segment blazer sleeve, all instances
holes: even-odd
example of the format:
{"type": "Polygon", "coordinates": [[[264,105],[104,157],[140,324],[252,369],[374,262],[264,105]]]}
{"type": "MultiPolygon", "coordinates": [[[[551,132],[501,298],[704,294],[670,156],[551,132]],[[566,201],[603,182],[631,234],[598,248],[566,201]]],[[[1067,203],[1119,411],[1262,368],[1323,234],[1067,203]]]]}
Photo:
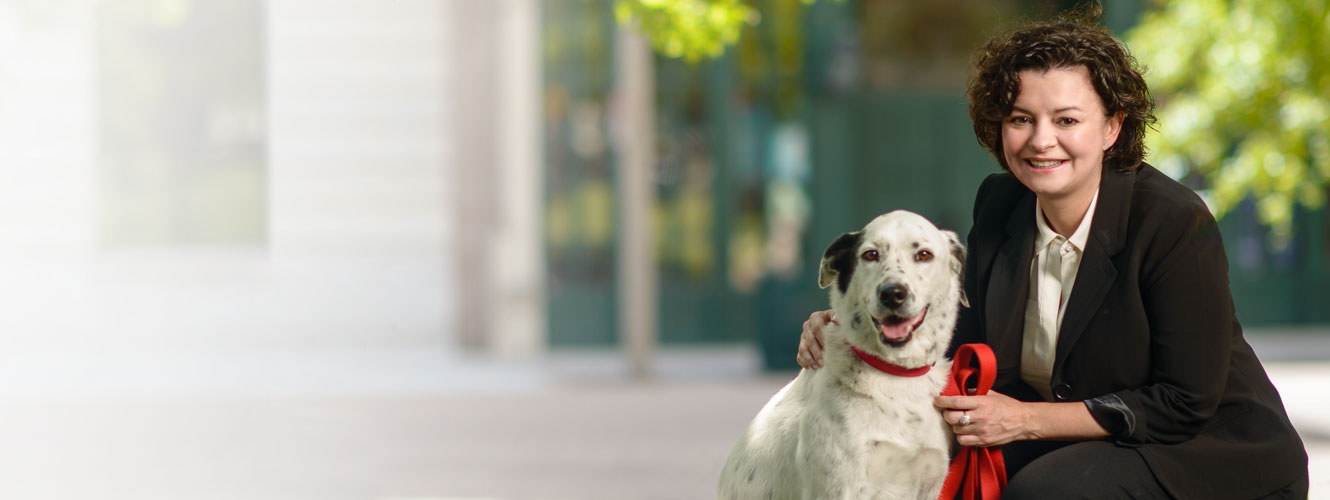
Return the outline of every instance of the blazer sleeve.
{"type": "Polygon", "coordinates": [[[1200,201],[1176,203],[1170,209],[1156,208],[1148,216],[1155,224],[1140,224],[1141,230],[1152,234],[1137,234],[1137,245],[1145,245],[1140,272],[1140,292],[1150,331],[1150,383],[1140,388],[1116,392],[1087,402],[1092,415],[1123,444],[1174,443],[1187,440],[1199,433],[1204,422],[1216,411],[1225,388],[1236,319],[1228,281],[1227,261],[1220,233],[1213,217],[1200,201]]]}

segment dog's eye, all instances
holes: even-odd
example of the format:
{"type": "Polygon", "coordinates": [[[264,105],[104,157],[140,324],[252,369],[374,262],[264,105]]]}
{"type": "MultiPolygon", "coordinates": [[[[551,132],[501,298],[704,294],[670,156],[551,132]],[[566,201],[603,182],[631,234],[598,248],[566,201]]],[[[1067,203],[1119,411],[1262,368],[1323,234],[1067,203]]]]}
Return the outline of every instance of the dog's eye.
{"type": "Polygon", "coordinates": [[[933,253],[929,250],[923,249],[925,250],[920,250],[915,254],[914,258],[916,262],[929,262],[934,258],[933,253]]]}
{"type": "Polygon", "coordinates": [[[874,250],[866,250],[862,255],[863,260],[870,261],[877,261],[879,257],[878,251],[874,250]]]}

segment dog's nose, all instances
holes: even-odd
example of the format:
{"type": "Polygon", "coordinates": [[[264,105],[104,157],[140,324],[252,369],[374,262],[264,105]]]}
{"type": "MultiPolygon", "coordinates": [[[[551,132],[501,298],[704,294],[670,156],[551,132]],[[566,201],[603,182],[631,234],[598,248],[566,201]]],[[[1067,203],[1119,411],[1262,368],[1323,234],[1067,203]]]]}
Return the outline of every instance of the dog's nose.
{"type": "Polygon", "coordinates": [[[893,309],[899,307],[904,303],[908,297],[908,288],[901,284],[889,284],[880,288],[880,300],[883,305],[893,309]]]}

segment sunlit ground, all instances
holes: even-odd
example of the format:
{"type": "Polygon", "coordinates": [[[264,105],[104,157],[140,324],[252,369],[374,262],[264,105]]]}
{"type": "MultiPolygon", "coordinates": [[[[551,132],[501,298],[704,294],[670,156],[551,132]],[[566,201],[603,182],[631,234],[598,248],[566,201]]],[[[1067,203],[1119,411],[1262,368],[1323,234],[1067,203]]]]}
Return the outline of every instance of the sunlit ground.
{"type": "MultiPolygon", "coordinates": [[[[717,473],[735,436],[763,403],[792,375],[759,373],[756,352],[745,346],[702,350],[666,350],[657,358],[657,382],[627,382],[627,364],[612,352],[556,352],[538,363],[503,363],[472,359],[445,352],[410,351],[178,355],[88,355],[48,354],[3,362],[0,424],[0,497],[56,499],[462,499],[667,499],[712,497],[717,473]]],[[[1257,341],[1258,351],[1293,359],[1266,363],[1311,454],[1312,498],[1330,498],[1330,398],[1322,389],[1330,380],[1330,362],[1307,360],[1325,344],[1257,341]]]]}

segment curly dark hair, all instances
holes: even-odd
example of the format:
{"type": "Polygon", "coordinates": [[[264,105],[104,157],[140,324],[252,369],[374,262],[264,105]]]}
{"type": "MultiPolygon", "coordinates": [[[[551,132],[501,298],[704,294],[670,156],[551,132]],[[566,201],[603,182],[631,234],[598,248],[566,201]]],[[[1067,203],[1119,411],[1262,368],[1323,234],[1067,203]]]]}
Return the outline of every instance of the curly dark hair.
{"type": "Polygon", "coordinates": [[[978,141],[995,156],[1003,169],[1009,170],[1002,152],[1002,124],[1011,111],[1020,89],[1019,72],[1025,70],[1044,70],[1082,66],[1088,69],[1093,86],[1110,116],[1122,111],[1124,118],[1117,142],[1105,153],[1104,163],[1124,172],[1137,170],[1145,155],[1144,136],[1147,127],[1155,122],[1154,103],[1134,57],[1098,23],[1103,10],[1097,3],[1073,10],[1050,21],[1033,22],[994,37],[974,54],[974,69],[967,86],[970,115],[978,141]]]}

